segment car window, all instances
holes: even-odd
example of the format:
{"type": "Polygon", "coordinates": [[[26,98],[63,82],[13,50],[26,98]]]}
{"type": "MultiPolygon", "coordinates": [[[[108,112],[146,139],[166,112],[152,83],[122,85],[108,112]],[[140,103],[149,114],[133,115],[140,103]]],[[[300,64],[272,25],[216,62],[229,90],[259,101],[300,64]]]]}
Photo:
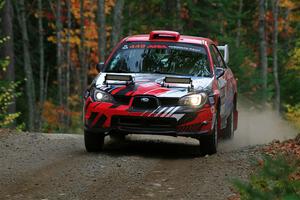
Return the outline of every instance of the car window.
{"type": "Polygon", "coordinates": [[[212,75],[210,68],[206,48],[202,45],[198,45],[182,43],[154,42],[127,42],[121,46],[108,62],[105,72],[139,73],[155,73],[168,74],[192,76],[205,77],[211,77],[212,75]]]}
{"type": "Polygon", "coordinates": [[[212,45],[212,48],[215,54],[217,62],[218,62],[218,67],[222,68],[226,68],[226,64],[225,64],[221,54],[220,53],[215,45],[212,45]]]}
{"type": "Polygon", "coordinates": [[[219,62],[217,58],[217,55],[212,45],[210,46],[210,50],[213,62],[214,66],[214,70],[215,69],[218,67],[220,67],[219,64],[219,62]]]}

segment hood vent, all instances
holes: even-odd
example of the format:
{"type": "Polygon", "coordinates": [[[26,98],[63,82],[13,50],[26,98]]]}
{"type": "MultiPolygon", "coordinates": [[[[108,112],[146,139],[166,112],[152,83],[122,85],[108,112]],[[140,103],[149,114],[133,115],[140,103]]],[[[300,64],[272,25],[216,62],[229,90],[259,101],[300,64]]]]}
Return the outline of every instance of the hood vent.
{"type": "Polygon", "coordinates": [[[170,84],[185,84],[189,85],[188,90],[190,91],[194,89],[194,87],[192,83],[192,79],[190,78],[186,78],[170,77],[165,77],[162,84],[163,87],[170,87],[169,83],[170,84]]]}

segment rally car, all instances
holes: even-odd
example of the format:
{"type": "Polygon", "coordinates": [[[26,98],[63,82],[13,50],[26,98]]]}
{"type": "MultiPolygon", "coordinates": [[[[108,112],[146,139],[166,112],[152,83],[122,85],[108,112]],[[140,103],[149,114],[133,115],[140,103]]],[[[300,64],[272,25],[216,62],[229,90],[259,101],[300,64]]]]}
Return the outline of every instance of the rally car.
{"type": "Polygon", "coordinates": [[[200,153],[205,154],[213,154],[217,152],[218,139],[222,137],[232,138],[237,126],[238,113],[237,108],[237,84],[231,69],[227,66],[228,56],[228,46],[216,46],[214,42],[207,38],[181,35],[177,32],[169,31],[153,31],[149,34],[132,36],[125,38],[119,43],[105,62],[97,65],[99,73],[85,92],[84,99],[84,137],[86,150],[90,152],[101,151],[104,145],[104,137],[108,135],[121,138],[128,134],[145,134],[191,137],[200,140],[200,153]],[[220,52],[224,53],[224,59],[220,52]]]}

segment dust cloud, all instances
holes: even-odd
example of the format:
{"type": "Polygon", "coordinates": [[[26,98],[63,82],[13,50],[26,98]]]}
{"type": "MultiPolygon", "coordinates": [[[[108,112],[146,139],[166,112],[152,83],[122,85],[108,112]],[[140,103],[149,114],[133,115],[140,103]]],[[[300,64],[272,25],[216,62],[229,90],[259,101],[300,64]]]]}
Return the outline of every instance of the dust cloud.
{"type": "Polygon", "coordinates": [[[297,135],[297,131],[286,121],[279,117],[275,112],[270,109],[260,110],[251,109],[239,106],[239,116],[238,129],[235,133],[233,140],[224,141],[220,143],[220,150],[223,151],[238,149],[239,148],[253,145],[266,144],[271,142],[274,140],[280,140],[280,141],[288,139],[293,138],[297,135]]]}
{"type": "MultiPolygon", "coordinates": [[[[234,138],[230,140],[221,139],[219,143],[218,152],[228,152],[241,149],[241,148],[256,145],[268,144],[274,140],[279,140],[281,141],[293,138],[297,135],[297,131],[285,120],[276,115],[276,113],[269,108],[259,109],[249,108],[244,104],[242,107],[241,102],[238,107],[239,114],[238,121],[238,128],[234,134],[234,138]]],[[[129,139],[136,141],[141,141],[164,142],[167,144],[172,143],[190,145],[194,146],[198,146],[199,142],[195,139],[182,137],[158,136],[150,135],[131,135],[129,139]]]]}

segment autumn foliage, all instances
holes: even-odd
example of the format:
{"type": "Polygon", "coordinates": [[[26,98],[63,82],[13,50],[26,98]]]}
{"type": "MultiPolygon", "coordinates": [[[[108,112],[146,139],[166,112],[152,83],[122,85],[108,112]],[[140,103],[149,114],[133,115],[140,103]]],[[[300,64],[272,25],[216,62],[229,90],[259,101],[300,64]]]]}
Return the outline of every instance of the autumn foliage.
{"type": "MultiPolygon", "coordinates": [[[[273,75],[273,52],[274,14],[272,8],[274,0],[265,0],[265,36],[267,44],[267,92],[262,92],[262,85],[261,66],[259,52],[259,1],[241,0],[213,0],[209,1],[191,0],[153,0],[141,1],[137,0],[125,1],[121,6],[120,11],[116,13],[120,0],[62,0],[58,1],[28,0],[11,1],[12,7],[11,12],[15,11],[11,18],[13,24],[14,50],[17,55],[14,59],[16,78],[22,82],[19,88],[25,96],[17,99],[17,109],[22,112],[16,124],[26,124],[29,129],[29,116],[36,115],[27,108],[30,101],[28,97],[29,91],[37,93],[32,101],[38,110],[43,110],[43,114],[38,114],[37,119],[32,121],[39,121],[36,129],[42,128],[46,131],[73,131],[67,127],[82,126],[74,120],[82,110],[82,94],[97,72],[94,65],[110,54],[113,47],[113,39],[135,34],[144,34],[156,29],[174,30],[186,35],[208,37],[219,44],[229,44],[230,50],[230,61],[229,65],[238,80],[239,94],[259,105],[262,96],[267,95],[267,103],[272,103],[276,96],[276,92],[273,75]],[[24,68],[25,55],[24,44],[27,44],[27,54],[32,58],[27,58],[32,70],[31,77],[24,68]],[[28,42],[23,42],[24,27],[29,36],[28,42]],[[30,82],[34,84],[32,90],[26,89],[25,85],[30,82]],[[41,67],[41,52],[44,52],[44,68],[41,67]],[[21,26],[21,13],[27,21],[21,26]],[[100,23],[100,14],[104,14],[105,20],[100,23]],[[100,11],[99,1],[103,6],[104,12],[100,11]],[[36,3],[41,1],[41,10],[36,3]],[[42,35],[42,50],[39,39],[42,35]],[[100,33],[105,33],[103,41],[100,33]],[[74,100],[77,106],[72,106],[74,100]],[[121,12],[121,16],[115,14],[121,12]],[[42,84],[46,87],[38,87],[42,84]],[[39,98],[44,95],[45,99],[39,98]],[[53,114],[52,110],[58,111],[53,114]],[[41,22],[42,28],[38,26],[41,22]]],[[[300,29],[300,2],[296,0],[279,0],[278,25],[278,77],[280,85],[281,114],[299,127],[300,78],[300,41],[299,37],[300,29]]],[[[0,76],[5,73],[0,70],[0,76]]],[[[1,29],[6,29],[5,24],[1,29]]]]}

